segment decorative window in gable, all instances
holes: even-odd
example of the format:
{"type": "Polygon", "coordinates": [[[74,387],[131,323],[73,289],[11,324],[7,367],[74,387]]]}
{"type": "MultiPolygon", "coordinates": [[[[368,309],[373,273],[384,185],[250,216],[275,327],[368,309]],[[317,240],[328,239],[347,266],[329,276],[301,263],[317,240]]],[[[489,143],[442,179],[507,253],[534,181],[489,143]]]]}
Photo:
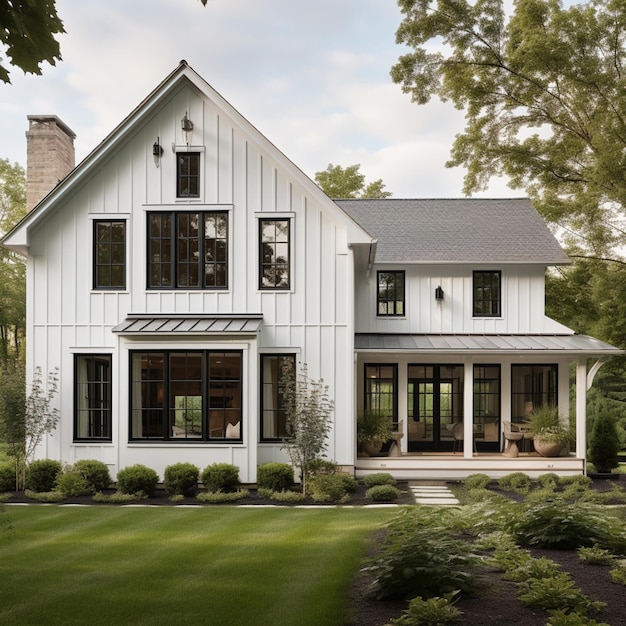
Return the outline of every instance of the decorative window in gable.
{"type": "Polygon", "coordinates": [[[200,152],[178,152],[176,155],[176,194],[177,198],[199,198],[200,194],[200,152]]]}
{"type": "Polygon", "coordinates": [[[94,224],[94,250],[93,283],[94,289],[126,289],[126,220],[96,220],[94,224]]]}
{"type": "Polygon", "coordinates": [[[377,315],[382,317],[405,316],[405,271],[377,271],[377,315]]]}
{"type": "Polygon", "coordinates": [[[501,271],[473,271],[473,317],[500,317],[502,313],[502,302],[501,271]]]}
{"type": "Polygon", "coordinates": [[[177,211],[169,213],[148,213],[148,287],[156,289],[224,289],[228,287],[228,212],[196,212],[177,211]]]}
{"type": "Polygon", "coordinates": [[[288,290],[290,286],[290,274],[291,270],[290,255],[290,220],[286,218],[259,219],[259,248],[260,252],[259,267],[259,289],[270,290],[288,290]]]}

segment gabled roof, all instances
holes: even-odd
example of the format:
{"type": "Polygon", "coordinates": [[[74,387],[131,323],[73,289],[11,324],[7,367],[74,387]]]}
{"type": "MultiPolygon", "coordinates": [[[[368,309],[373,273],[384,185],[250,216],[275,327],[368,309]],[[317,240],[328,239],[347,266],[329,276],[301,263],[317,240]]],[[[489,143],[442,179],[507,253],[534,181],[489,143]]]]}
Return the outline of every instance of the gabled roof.
{"type": "Polygon", "coordinates": [[[569,263],[569,259],[529,199],[393,199],[335,200],[338,205],[358,224],[377,241],[376,263],[385,264],[404,263],[427,264],[522,264],[559,265],[569,263]]]}
{"type": "Polygon", "coordinates": [[[12,229],[0,242],[0,244],[26,255],[28,251],[29,241],[29,230],[36,225],[68,195],[73,189],[77,187],[122,144],[127,141],[128,137],[155,109],[168,101],[172,94],[186,84],[190,84],[239,124],[250,137],[268,150],[280,165],[293,176],[298,178],[307,189],[307,193],[314,197],[332,214],[338,219],[345,221],[348,228],[348,239],[357,243],[369,243],[370,239],[361,227],[347,217],[327,195],[305,174],[194,70],[183,59],[176,69],[167,76],[113,131],[12,229]]]}

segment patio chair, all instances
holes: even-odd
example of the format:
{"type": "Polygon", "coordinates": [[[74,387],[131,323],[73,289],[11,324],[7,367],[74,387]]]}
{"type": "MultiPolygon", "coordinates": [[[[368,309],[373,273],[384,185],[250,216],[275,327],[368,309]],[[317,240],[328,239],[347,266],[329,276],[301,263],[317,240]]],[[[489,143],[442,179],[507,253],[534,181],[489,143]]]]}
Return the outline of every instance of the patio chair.
{"type": "Polygon", "coordinates": [[[505,447],[503,453],[504,456],[515,458],[519,456],[519,450],[517,442],[524,438],[524,433],[520,431],[518,426],[509,421],[505,420],[503,423],[503,431],[505,442],[505,447]]]}
{"type": "MultiPolygon", "coordinates": [[[[452,432],[454,439],[453,452],[455,455],[458,446],[459,450],[463,452],[464,430],[464,422],[458,422],[453,425],[452,432]]],[[[474,452],[477,452],[476,443],[473,438],[473,448],[474,452]]]]}

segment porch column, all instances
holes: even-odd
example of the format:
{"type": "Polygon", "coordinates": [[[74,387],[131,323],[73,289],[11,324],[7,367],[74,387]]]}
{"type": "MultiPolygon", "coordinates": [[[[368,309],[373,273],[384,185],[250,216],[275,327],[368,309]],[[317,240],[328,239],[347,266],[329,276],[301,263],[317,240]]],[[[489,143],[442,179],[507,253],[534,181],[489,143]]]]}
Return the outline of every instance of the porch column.
{"type": "Polygon", "coordinates": [[[586,407],[587,377],[586,358],[578,358],[576,365],[576,457],[586,459],[586,407]]]}
{"type": "Polygon", "coordinates": [[[473,363],[466,361],[464,364],[464,406],[463,410],[464,420],[464,437],[463,441],[464,449],[464,458],[473,458],[474,435],[473,430],[473,363]]]}

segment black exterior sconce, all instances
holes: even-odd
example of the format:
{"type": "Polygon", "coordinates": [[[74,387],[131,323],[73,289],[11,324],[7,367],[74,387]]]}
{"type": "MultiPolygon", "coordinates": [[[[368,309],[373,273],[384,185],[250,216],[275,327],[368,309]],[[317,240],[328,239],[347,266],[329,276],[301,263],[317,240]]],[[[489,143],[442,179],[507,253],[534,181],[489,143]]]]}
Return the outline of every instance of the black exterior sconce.
{"type": "Polygon", "coordinates": [[[444,293],[442,288],[440,287],[442,286],[438,286],[435,290],[435,298],[438,302],[442,301],[444,297],[444,293]]]}
{"type": "Polygon", "coordinates": [[[161,138],[157,137],[157,141],[153,145],[152,152],[154,159],[155,165],[158,169],[160,161],[164,151],[163,148],[160,144],[160,139],[161,138]]]}

